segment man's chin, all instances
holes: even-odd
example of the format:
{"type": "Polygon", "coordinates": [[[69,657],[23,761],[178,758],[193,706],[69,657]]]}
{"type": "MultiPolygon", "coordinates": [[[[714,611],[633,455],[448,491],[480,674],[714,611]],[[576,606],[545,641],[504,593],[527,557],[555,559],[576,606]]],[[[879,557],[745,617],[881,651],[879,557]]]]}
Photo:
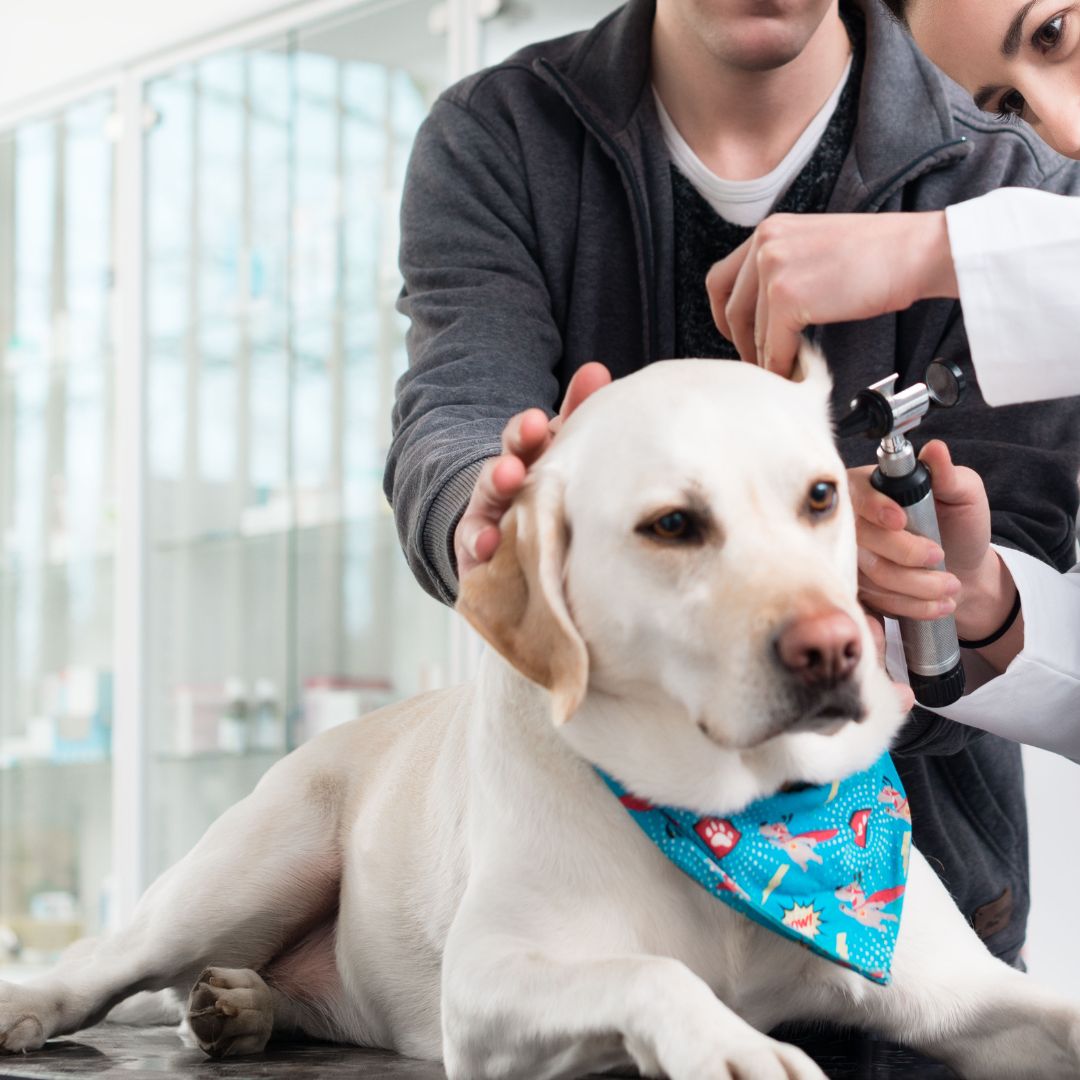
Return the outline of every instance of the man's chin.
{"type": "Polygon", "coordinates": [[[749,73],[763,73],[780,70],[797,59],[803,50],[801,46],[778,42],[762,42],[755,48],[748,48],[736,51],[724,58],[730,67],[749,73]]]}
{"type": "Polygon", "coordinates": [[[728,67],[747,72],[767,72],[781,69],[798,59],[807,48],[821,26],[820,18],[804,15],[798,17],[786,16],[755,15],[727,25],[722,36],[714,38],[714,54],[728,67]]]}

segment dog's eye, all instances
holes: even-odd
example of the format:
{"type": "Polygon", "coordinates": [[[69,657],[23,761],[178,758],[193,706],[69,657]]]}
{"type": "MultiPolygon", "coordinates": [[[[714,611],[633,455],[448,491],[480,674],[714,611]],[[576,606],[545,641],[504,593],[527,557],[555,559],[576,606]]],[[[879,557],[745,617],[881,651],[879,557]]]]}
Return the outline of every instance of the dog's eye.
{"type": "Polygon", "coordinates": [[[690,516],[681,511],[675,511],[665,515],[654,522],[652,526],[653,533],[662,540],[676,540],[685,538],[691,530],[691,521],[690,516]]]}
{"type": "Polygon", "coordinates": [[[836,507],[838,499],[837,489],[835,483],[828,481],[818,481],[810,487],[807,497],[807,510],[812,517],[819,518],[831,514],[836,507]]]}
{"type": "Polygon", "coordinates": [[[698,539],[700,534],[695,517],[691,513],[681,510],[671,510],[641,527],[641,531],[653,538],[668,542],[686,542],[698,539]]]}

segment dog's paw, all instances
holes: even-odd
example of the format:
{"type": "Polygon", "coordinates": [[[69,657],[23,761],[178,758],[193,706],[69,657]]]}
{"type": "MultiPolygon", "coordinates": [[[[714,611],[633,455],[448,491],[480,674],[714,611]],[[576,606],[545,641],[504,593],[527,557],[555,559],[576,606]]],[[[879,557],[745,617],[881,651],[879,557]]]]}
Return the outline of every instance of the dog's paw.
{"type": "Polygon", "coordinates": [[[211,1057],[221,1058],[261,1053],[269,1040],[273,1025],[273,1007],[270,991],[263,979],[253,970],[210,967],[203,971],[189,995],[186,1020],[198,1047],[211,1057]]]}
{"type": "Polygon", "coordinates": [[[799,1048],[759,1034],[752,1037],[740,1037],[715,1046],[710,1051],[703,1048],[686,1056],[688,1060],[667,1066],[667,1074],[674,1080],[777,1080],[827,1080],[826,1075],[814,1061],[799,1048]]]}
{"type": "Polygon", "coordinates": [[[37,992],[27,987],[0,982],[0,1052],[19,1053],[40,1048],[45,1043],[47,1022],[45,1015],[45,1002],[37,992]]]}

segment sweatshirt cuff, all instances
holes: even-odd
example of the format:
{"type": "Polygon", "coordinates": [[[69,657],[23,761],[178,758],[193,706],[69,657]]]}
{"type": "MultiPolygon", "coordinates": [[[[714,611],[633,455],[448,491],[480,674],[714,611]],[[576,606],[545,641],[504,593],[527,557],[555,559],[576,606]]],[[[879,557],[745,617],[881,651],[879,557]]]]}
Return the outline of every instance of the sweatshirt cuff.
{"type": "Polygon", "coordinates": [[[979,658],[966,656],[965,667],[972,678],[972,689],[957,703],[934,711],[948,718],[1018,742],[1040,747],[1080,761],[1080,573],[1061,574],[1054,568],[1026,554],[993,545],[1011,573],[1021,597],[1024,620],[1024,646],[1004,673],[979,680],[979,658]]]}
{"type": "Polygon", "coordinates": [[[1061,327],[1075,324],[1075,280],[1080,232],[1080,209],[1072,198],[1039,190],[1004,188],[945,209],[947,226],[971,356],[984,399],[992,407],[1080,394],[1080,363],[1063,338],[1061,327]]]}
{"type": "MultiPolygon", "coordinates": [[[[422,544],[424,557],[435,576],[439,589],[447,603],[452,605],[456,600],[459,585],[454,547],[454,533],[468,503],[480,472],[490,453],[473,462],[451,476],[431,502],[422,532],[422,544]]],[[[492,454],[498,454],[500,450],[496,447],[492,454]]]]}

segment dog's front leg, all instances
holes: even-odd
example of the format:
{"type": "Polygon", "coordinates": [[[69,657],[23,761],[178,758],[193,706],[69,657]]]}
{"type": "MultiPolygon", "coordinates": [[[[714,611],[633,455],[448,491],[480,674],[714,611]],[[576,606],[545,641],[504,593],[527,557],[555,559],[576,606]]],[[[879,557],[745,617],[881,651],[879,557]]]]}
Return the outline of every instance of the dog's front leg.
{"type": "Polygon", "coordinates": [[[650,955],[629,955],[579,959],[549,952],[535,941],[480,929],[475,923],[454,926],[443,965],[443,1035],[446,1069],[451,1080],[548,1080],[577,1076],[632,1060],[644,1076],[686,1080],[824,1080],[824,1074],[801,1050],[765,1036],[724,1005],[701,979],[678,960],[650,955]]]}
{"type": "Polygon", "coordinates": [[[843,1009],[846,1019],[875,1029],[944,1061],[967,1080],[1042,1080],[1080,1076],[1080,1007],[1041,987],[1037,981],[993,957],[971,929],[926,861],[914,851],[890,986],[866,988],[853,1012],[843,1009]]]}

